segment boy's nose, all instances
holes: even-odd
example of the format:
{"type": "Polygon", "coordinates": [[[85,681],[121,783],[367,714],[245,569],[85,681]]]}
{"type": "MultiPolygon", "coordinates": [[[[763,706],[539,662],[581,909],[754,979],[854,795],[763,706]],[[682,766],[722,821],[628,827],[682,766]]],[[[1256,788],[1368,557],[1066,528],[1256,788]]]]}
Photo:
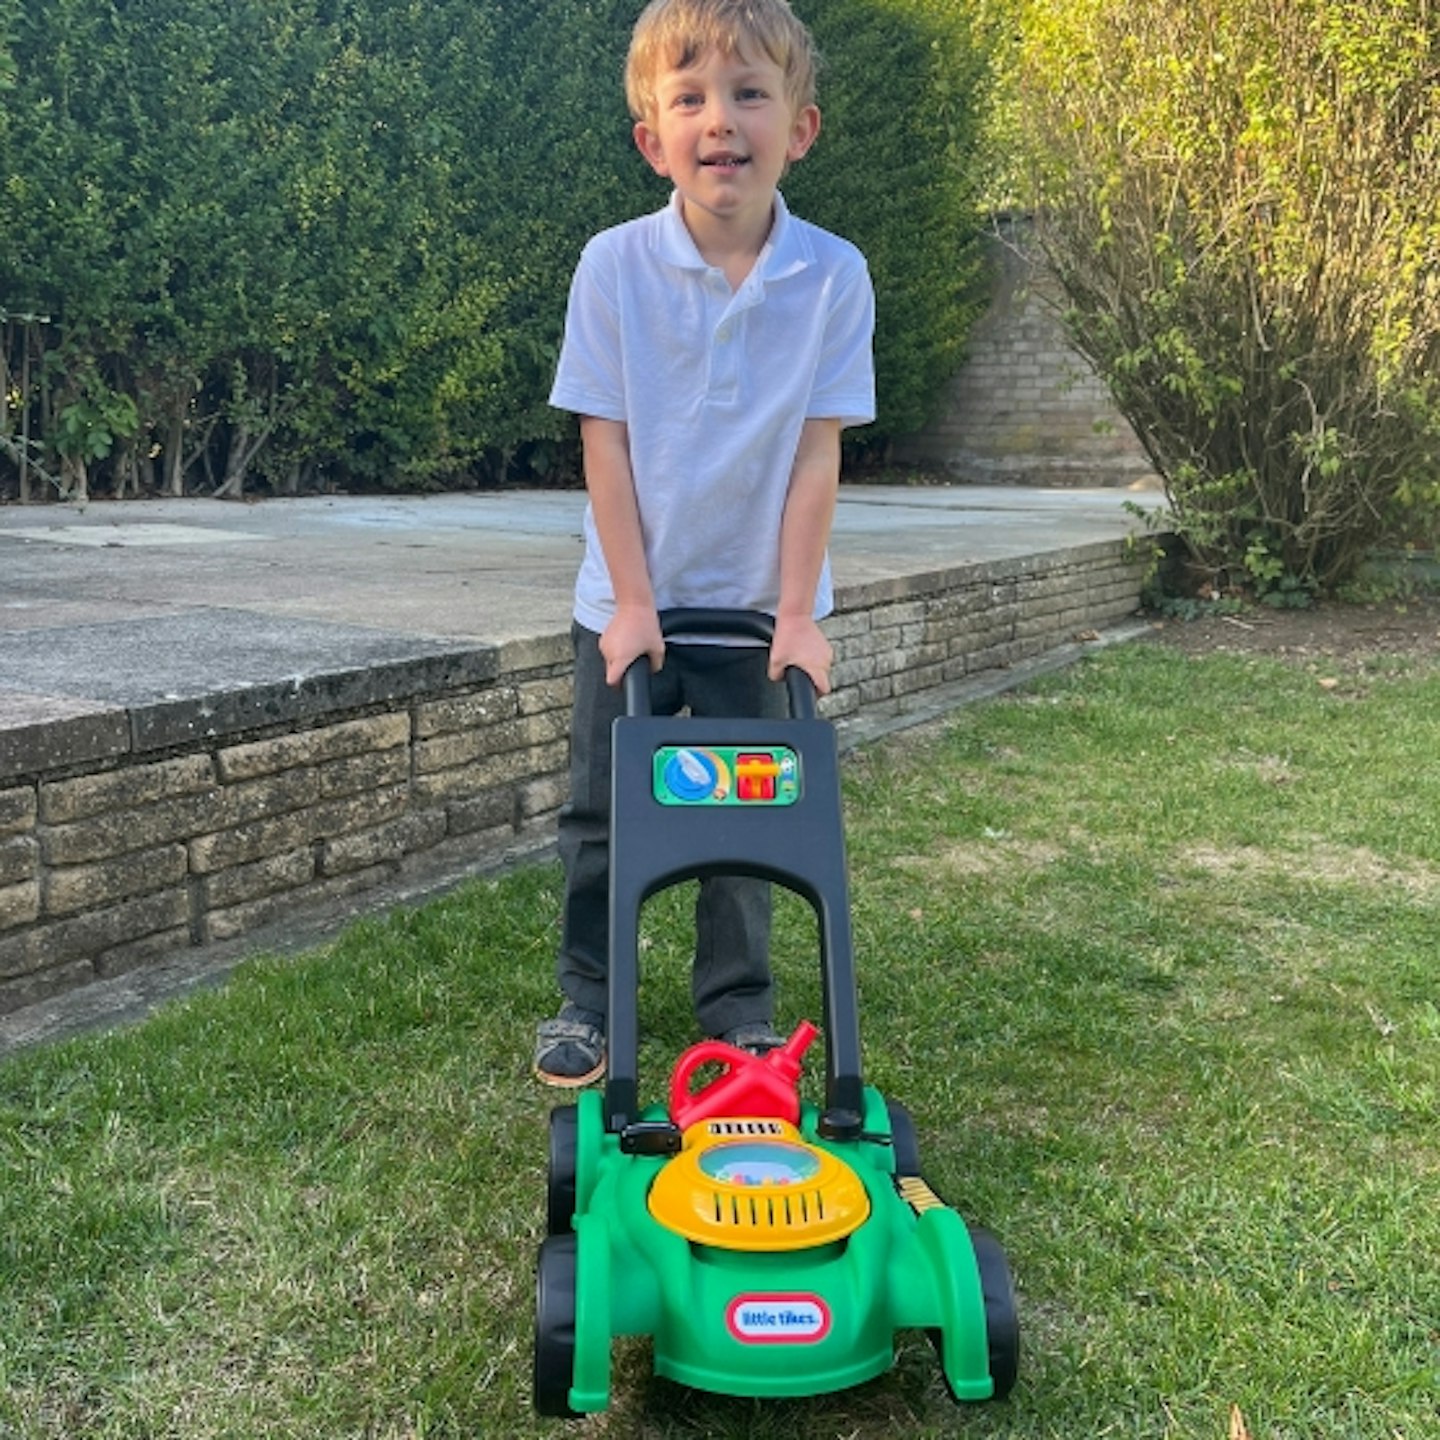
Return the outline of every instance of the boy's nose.
{"type": "Polygon", "coordinates": [[[732,134],[735,128],[728,105],[722,101],[716,101],[712,107],[710,117],[710,129],[712,133],[721,134],[732,134]]]}

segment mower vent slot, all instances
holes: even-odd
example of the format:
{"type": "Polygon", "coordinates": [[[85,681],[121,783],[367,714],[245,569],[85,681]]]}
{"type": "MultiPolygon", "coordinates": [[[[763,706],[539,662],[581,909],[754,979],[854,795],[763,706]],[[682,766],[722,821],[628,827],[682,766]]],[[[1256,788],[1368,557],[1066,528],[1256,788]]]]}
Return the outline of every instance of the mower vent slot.
{"type": "Polygon", "coordinates": [[[791,1194],[726,1195],[717,1191],[712,1193],[712,1214],[716,1224],[741,1230],[756,1229],[802,1229],[825,1220],[825,1206],[822,1192],[817,1189],[791,1194]]]}
{"type": "Polygon", "coordinates": [[[734,1137],[738,1136],[775,1138],[784,1136],[784,1127],[775,1121],[759,1120],[726,1121],[722,1120],[708,1122],[708,1135],[720,1137],[734,1137]]]}

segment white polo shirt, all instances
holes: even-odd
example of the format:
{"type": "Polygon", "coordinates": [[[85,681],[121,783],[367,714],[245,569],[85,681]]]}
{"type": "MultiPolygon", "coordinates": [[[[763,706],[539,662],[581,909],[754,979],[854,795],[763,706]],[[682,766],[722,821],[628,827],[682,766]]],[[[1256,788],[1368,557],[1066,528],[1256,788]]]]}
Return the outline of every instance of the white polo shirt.
{"type": "MultiPolygon", "coordinates": [[[[658,609],[694,605],[775,611],[778,605],[780,528],[794,456],[805,419],[835,418],[848,427],[874,420],[873,293],[864,258],[851,243],[790,215],[778,193],[771,236],[743,286],[733,292],[722,271],[705,263],[683,223],[678,193],[666,209],[599,233],[583,251],[571,287],[564,342],[549,403],[557,408],[625,423],[650,576],[658,609]]],[[[602,632],[614,613],[613,590],[588,506],[584,558],[577,582],[574,617],[591,631],[602,632]]],[[[833,602],[828,560],[816,596],[815,617],[828,614],[833,602]]]]}

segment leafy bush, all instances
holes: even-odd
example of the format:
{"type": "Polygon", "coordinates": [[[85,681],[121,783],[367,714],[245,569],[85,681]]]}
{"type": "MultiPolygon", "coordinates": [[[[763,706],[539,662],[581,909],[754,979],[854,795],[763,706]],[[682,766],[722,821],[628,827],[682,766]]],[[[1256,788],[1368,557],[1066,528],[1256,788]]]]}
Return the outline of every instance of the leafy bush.
{"type": "MultiPolygon", "coordinates": [[[[456,485],[572,475],[574,422],[546,407],[570,273],[591,232],[664,203],[665,189],[632,150],[619,75],[638,0],[346,0],[135,0],[0,0],[0,494],[148,490],[237,494],[245,487],[456,485]]],[[[869,252],[882,305],[878,343],[882,416],[870,443],[919,424],[951,369],[967,325],[974,258],[974,139],[984,92],[979,37],[941,0],[818,0],[804,5],[832,62],[823,78],[824,138],[790,182],[799,212],[853,237],[869,252]]]]}
{"type": "Polygon", "coordinates": [[[1068,299],[1073,338],[1106,379],[1165,481],[1174,521],[1206,581],[1292,596],[1343,581],[1406,505],[1433,512],[1440,488],[1440,112],[1435,102],[1440,22],[1427,0],[1161,0],[1139,7],[1116,0],[1031,0],[1017,66],[1016,131],[1029,151],[1046,248],[1068,299]]]}

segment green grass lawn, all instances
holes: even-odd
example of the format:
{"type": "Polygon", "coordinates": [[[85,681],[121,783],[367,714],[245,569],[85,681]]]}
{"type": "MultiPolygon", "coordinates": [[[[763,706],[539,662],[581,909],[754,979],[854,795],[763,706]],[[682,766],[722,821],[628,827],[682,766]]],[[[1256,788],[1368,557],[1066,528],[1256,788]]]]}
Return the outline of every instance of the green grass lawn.
{"type": "MultiPolygon", "coordinates": [[[[612,1410],[572,1429],[583,1436],[850,1437],[1204,1437],[1264,1440],[1428,1440],[1440,1427],[1440,673],[1391,665],[1326,689],[1299,667],[1130,646],[848,759],[848,834],[868,1076],[915,1114],[928,1179],[966,1215],[998,1233],[1015,1269],[1024,1341],[1021,1379],[1008,1403],[958,1411],[945,1396],[928,1342],[906,1335],[891,1375],[843,1396],[765,1405],[698,1395],[649,1378],[643,1342],[620,1342],[612,1410]]],[[[534,1019],[551,1010],[558,871],[543,865],[358,925],[301,960],[257,960],[228,984],[128,1030],[21,1056],[0,1069],[0,1437],[501,1437],[565,1433],[530,1414],[533,1259],[542,1227],[545,1118],[554,1098],[528,1077],[534,1019]]],[[[647,911],[642,1073],[657,1096],[671,1061],[695,1037],[688,1010],[686,896],[672,893],[647,911]]],[[[811,915],[787,897],[776,932],[784,1027],[819,1010],[811,915]]]]}

